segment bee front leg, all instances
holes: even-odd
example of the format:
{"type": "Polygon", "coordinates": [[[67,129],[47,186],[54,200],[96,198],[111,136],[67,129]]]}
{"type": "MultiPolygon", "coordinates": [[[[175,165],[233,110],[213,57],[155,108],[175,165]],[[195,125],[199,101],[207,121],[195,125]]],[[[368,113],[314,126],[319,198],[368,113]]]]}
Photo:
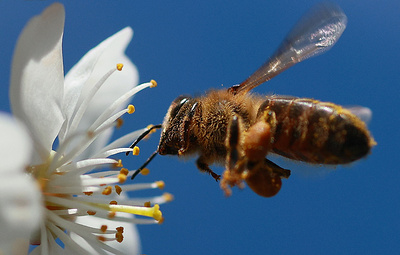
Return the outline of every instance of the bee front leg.
{"type": "Polygon", "coordinates": [[[210,169],[205,157],[201,156],[197,159],[196,164],[197,166],[200,171],[205,172],[209,174],[218,182],[220,179],[221,175],[219,175],[215,173],[210,169]]]}
{"type": "Polygon", "coordinates": [[[195,113],[198,108],[198,104],[199,105],[196,101],[196,103],[194,103],[188,115],[185,116],[179,128],[180,129],[179,132],[181,134],[180,141],[180,145],[181,147],[178,152],[179,155],[183,155],[187,150],[189,146],[189,133],[190,125],[192,124],[192,120],[195,113]]]}

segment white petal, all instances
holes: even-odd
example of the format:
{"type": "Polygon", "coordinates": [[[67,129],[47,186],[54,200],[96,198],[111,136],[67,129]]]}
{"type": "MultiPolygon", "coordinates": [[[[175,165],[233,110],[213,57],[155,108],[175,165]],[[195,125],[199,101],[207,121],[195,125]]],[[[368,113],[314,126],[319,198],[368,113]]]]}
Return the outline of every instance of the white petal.
{"type": "Polygon", "coordinates": [[[13,175],[2,175],[0,179],[0,250],[2,254],[26,254],[29,247],[29,239],[32,232],[36,230],[42,220],[42,211],[41,194],[33,180],[26,174],[15,174],[13,175]]]}
{"type": "Polygon", "coordinates": [[[22,123],[17,120],[12,118],[10,115],[0,112],[0,153],[1,157],[0,170],[0,175],[13,174],[14,172],[18,172],[22,173],[25,167],[28,163],[31,157],[32,153],[32,142],[25,127],[22,123]]]}
{"type": "Polygon", "coordinates": [[[65,14],[63,5],[55,3],[43,11],[42,14],[31,19],[25,27],[18,40],[13,59],[11,76],[10,95],[11,106],[14,115],[21,119],[25,124],[29,128],[38,151],[42,157],[47,157],[52,148],[52,144],[59,131],[64,119],[61,110],[63,94],[63,83],[62,40],[65,14]]]}
{"type": "MultiPolygon", "coordinates": [[[[93,86],[106,72],[115,67],[117,63],[124,63],[123,71],[115,72],[103,85],[93,98],[88,108],[79,125],[78,130],[86,130],[107,107],[118,98],[138,84],[138,72],[134,65],[124,53],[125,50],[131,40],[133,33],[131,28],[127,27],[105,40],[86,54],[71,70],[66,76],[65,83],[65,98],[64,111],[67,115],[67,119],[69,122],[72,115],[75,110],[75,106],[81,102],[86,97],[88,92],[93,86]]],[[[109,132],[102,138],[97,140],[95,144],[85,155],[94,154],[90,152],[102,147],[108,142],[111,132],[109,132]]],[[[62,127],[64,128],[61,140],[68,131],[68,127],[62,127]]]]}

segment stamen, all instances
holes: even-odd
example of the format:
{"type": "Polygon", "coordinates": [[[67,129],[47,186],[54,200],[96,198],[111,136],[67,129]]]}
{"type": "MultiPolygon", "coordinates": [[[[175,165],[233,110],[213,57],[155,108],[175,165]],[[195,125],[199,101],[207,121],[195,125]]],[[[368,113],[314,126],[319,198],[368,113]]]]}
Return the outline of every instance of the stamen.
{"type": "Polygon", "coordinates": [[[123,124],[124,122],[122,118],[118,118],[116,121],[116,128],[120,128],[123,124]]]}
{"type": "Polygon", "coordinates": [[[155,80],[151,80],[150,83],[153,84],[149,87],[152,88],[153,88],[157,86],[157,82],[155,80]]]}
{"type": "Polygon", "coordinates": [[[122,69],[124,65],[122,63],[118,63],[116,67],[118,71],[122,71],[122,69]]]}
{"type": "Polygon", "coordinates": [[[105,233],[108,227],[107,225],[102,225],[100,228],[100,230],[104,233],[105,233]]]}
{"type": "Polygon", "coordinates": [[[121,167],[122,168],[123,167],[122,160],[121,159],[117,161],[119,162],[115,164],[114,167],[116,168],[120,168],[121,167]]]}
{"type": "Polygon", "coordinates": [[[144,207],[151,207],[151,205],[150,201],[146,201],[144,204],[144,207]]]}
{"type": "Polygon", "coordinates": [[[174,196],[172,194],[168,193],[164,193],[163,195],[163,199],[164,198],[166,202],[171,202],[174,198],[174,196]]]}
{"type": "Polygon", "coordinates": [[[127,113],[130,114],[131,114],[135,112],[135,108],[131,103],[129,106],[128,104],[127,111],[128,109],[127,113]]]}
{"type": "Polygon", "coordinates": [[[140,173],[144,176],[148,175],[150,172],[151,171],[147,168],[143,168],[140,173]]]}
{"type": "Polygon", "coordinates": [[[118,195],[120,195],[121,191],[122,193],[122,189],[119,185],[115,185],[115,190],[118,195]]]}
{"type": "Polygon", "coordinates": [[[136,156],[137,154],[138,156],[140,152],[140,148],[137,146],[135,146],[132,151],[132,154],[136,156]]]}
{"type": "Polygon", "coordinates": [[[158,188],[162,190],[163,188],[164,190],[165,185],[164,181],[157,181],[155,182],[158,188]]]}
{"type": "Polygon", "coordinates": [[[112,187],[110,186],[108,186],[103,190],[102,194],[105,195],[110,195],[112,192],[112,187]]]}

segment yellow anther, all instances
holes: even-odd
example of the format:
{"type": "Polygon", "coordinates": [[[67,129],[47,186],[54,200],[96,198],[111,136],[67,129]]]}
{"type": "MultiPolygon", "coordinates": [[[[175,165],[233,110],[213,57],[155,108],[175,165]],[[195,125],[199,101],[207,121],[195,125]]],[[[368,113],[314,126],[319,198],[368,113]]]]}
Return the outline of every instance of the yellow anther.
{"type": "Polygon", "coordinates": [[[143,168],[140,173],[145,176],[149,174],[150,172],[151,171],[147,168],[143,168]]]}
{"type": "Polygon", "coordinates": [[[157,82],[154,80],[149,81],[153,84],[149,87],[152,88],[153,88],[157,86],[157,82]]]}
{"type": "Polygon", "coordinates": [[[144,206],[147,207],[151,207],[151,205],[150,201],[148,201],[144,203],[144,206]]]}
{"type": "Polygon", "coordinates": [[[128,109],[127,113],[130,114],[131,114],[135,112],[135,108],[131,103],[129,106],[128,104],[127,111],[128,109]]]}
{"type": "Polygon", "coordinates": [[[105,233],[108,227],[107,225],[102,225],[100,229],[103,233],[105,233]]]}
{"type": "Polygon", "coordinates": [[[122,193],[122,188],[120,186],[116,185],[115,186],[115,190],[118,195],[120,195],[121,191],[122,193]]]}
{"type": "Polygon", "coordinates": [[[140,152],[140,148],[137,146],[136,145],[133,149],[132,154],[136,156],[137,154],[138,156],[140,152]]]}
{"type": "Polygon", "coordinates": [[[119,183],[121,183],[121,184],[125,182],[127,178],[127,175],[125,174],[120,174],[122,173],[118,174],[119,183]]]}
{"type": "Polygon", "coordinates": [[[103,191],[102,194],[105,195],[110,195],[112,191],[112,187],[111,186],[107,186],[103,191]]]}
{"type": "Polygon", "coordinates": [[[157,181],[155,182],[158,188],[160,189],[164,189],[165,185],[164,181],[157,181]]]}
{"type": "Polygon", "coordinates": [[[120,173],[121,174],[128,175],[129,171],[127,168],[121,168],[120,173]]]}
{"type": "Polygon", "coordinates": [[[114,162],[113,167],[118,168],[122,168],[123,167],[122,160],[117,160],[119,161],[115,163],[114,162]]]}
{"type": "Polygon", "coordinates": [[[116,212],[113,211],[109,212],[108,217],[108,218],[112,219],[116,216],[116,212]]]}
{"type": "Polygon", "coordinates": [[[164,198],[166,202],[171,202],[174,198],[174,196],[172,194],[168,193],[164,193],[163,195],[163,199],[164,198]]]}
{"type": "Polygon", "coordinates": [[[121,71],[124,65],[122,63],[118,63],[116,66],[118,71],[121,71]]]}
{"type": "Polygon", "coordinates": [[[118,118],[116,121],[116,128],[120,128],[123,124],[124,122],[122,118],[118,118]]]}

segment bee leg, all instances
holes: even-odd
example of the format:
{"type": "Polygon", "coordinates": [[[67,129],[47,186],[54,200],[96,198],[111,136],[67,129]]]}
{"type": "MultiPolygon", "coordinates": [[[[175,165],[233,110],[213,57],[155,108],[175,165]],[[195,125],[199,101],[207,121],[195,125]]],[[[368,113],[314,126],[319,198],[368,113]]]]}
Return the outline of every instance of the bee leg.
{"type": "Polygon", "coordinates": [[[239,120],[238,116],[234,115],[231,120],[228,130],[228,133],[226,143],[227,148],[228,148],[226,160],[226,169],[223,174],[223,178],[220,185],[224,192],[226,196],[231,196],[231,187],[238,186],[239,188],[243,187],[242,179],[243,179],[241,175],[244,169],[245,165],[245,159],[240,156],[238,148],[240,135],[239,120]]]}
{"type": "Polygon", "coordinates": [[[181,134],[180,143],[181,148],[179,149],[178,154],[180,155],[184,154],[187,150],[189,145],[189,128],[192,121],[193,116],[198,108],[198,102],[194,103],[188,115],[185,116],[179,128],[179,133],[181,134]]]}
{"type": "Polygon", "coordinates": [[[197,166],[200,171],[205,172],[209,174],[218,182],[220,179],[221,175],[219,175],[215,173],[210,169],[208,165],[205,161],[205,158],[202,156],[201,156],[197,159],[196,164],[197,166]]]}

